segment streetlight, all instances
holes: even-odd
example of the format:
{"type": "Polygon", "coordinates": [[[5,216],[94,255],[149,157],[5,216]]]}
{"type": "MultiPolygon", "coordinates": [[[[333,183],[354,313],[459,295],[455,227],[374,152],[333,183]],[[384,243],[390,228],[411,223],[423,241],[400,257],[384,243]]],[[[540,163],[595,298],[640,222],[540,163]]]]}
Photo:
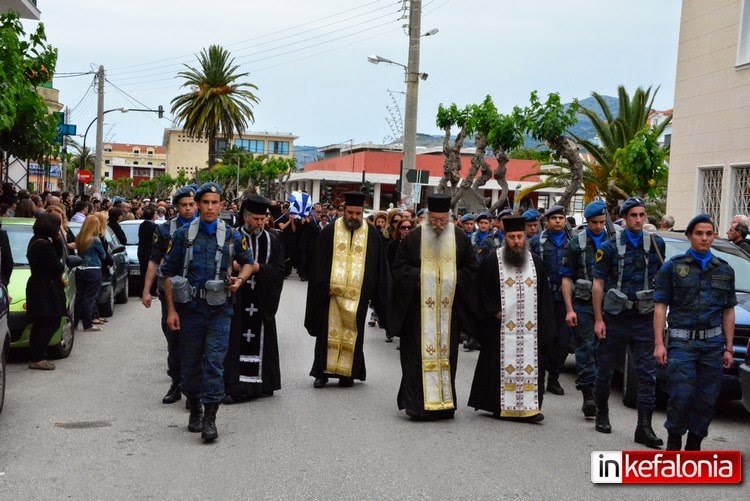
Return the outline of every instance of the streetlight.
{"type": "MultiPolygon", "coordinates": [[[[85,153],[87,135],[92,125],[98,120],[99,116],[96,116],[87,127],[83,136],[83,143],[80,162],[79,171],[85,168],[84,158],[83,154],[85,153]]],[[[99,165],[95,165],[94,170],[94,189],[98,191],[98,184],[100,184],[99,165]]],[[[126,113],[130,110],[124,106],[120,108],[117,108],[106,110],[100,115],[102,116],[105,114],[117,111],[122,113],[126,113]]],[[[79,183],[79,194],[83,194],[83,183],[79,183]]]]}

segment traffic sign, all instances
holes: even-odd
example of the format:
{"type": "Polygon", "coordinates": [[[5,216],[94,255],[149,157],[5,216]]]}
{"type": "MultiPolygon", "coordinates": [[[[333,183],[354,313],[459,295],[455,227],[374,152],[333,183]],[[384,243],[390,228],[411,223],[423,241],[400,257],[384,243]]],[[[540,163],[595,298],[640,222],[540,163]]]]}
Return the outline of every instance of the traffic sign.
{"type": "Polygon", "coordinates": [[[407,181],[412,183],[427,184],[429,183],[429,170],[423,170],[409,169],[406,173],[406,177],[407,181]]]}
{"type": "Polygon", "coordinates": [[[90,183],[93,179],[93,175],[91,171],[85,169],[81,169],[78,173],[78,181],[84,184],[90,183]]]}

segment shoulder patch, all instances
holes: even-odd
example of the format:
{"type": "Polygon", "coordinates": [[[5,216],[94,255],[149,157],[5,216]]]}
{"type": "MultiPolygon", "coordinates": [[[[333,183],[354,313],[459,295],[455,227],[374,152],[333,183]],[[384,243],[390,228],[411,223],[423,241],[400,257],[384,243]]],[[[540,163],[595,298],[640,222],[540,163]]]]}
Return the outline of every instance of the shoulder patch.
{"type": "Polygon", "coordinates": [[[241,247],[243,251],[247,251],[248,249],[248,244],[247,237],[243,235],[242,239],[241,240],[241,247]]]}
{"type": "Polygon", "coordinates": [[[173,243],[174,242],[170,239],[168,243],[167,249],[166,253],[169,254],[171,251],[173,243]]]}
{"type": "Polygon", "coordinates": [[[159,240],[159,235],[157,231],[156,230],[153,234],[152,240],[153,244],[158,244],[159,240]]]}
{"type": "Polygon", "coordinates": [[[601,248],[596,252],[595,261],[597,262],[601,261],[603,259],[604,253],[602,249],[601,248]]]}
{"type": "Polygon", "coordinates": [[[679,277],[684,278],[688,275],[690,271],[690,267],[688,264],[682,263],[676,263],[675,268],[676,272],[679,277]]]}

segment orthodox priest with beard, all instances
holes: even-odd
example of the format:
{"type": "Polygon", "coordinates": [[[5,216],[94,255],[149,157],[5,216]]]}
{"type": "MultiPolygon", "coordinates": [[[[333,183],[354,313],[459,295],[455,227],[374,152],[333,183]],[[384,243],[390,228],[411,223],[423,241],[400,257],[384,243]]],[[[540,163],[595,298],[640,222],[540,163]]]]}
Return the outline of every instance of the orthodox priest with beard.
{"type": "Polygon", "coordinates": [[[281,387],[277,332],[275,318],[284,282],[284,253],[279,237],[272,231],[265,230],[264,225],[270,201],[254,194],[245,197],[239,212],[245,223],[240,229],[242,245],[250,248],[260,268],[237,292],[227,354],[224,364],[225,398],[223,403],[234,403],[262,396],[270,396],[281,387]]]}
{"type": "Polygon", "coordinates": [[[545,366],[555,331],[554,310],[551,291],[541,259],[530,252],[525,235],[526,220],[522,217],[507,217],[503,220],[505,236],[502,246],[484,260],[480,267],[476,286],[479,294],[477,332],[481,346],[468,405],[492,413],[495,417],[539,423],[545,418],[541,412],[545,366]]]}
{"type": "Polygon", "coordinates": [[[305,324],[308,333],[316,339],[314,360],[310,375],[315,378],[313,388],[324,388],[330,378],[338,378],[340,387],[352,387],[355,379],[363,381],[367,378],[363,350],[364,326],[369,300],[380,314],[379,321],[385,324],[391,286],[383,241],[375,227],[363,221],[364,194],[360,192],[346,192],[344,215],[322,229],[318,238],[316,251],[310,261],[310,280],[308,285],[305,324]]]}
{"type": "Polygon", "coordinates": [[[414,420],[452,419],[456,408],[455,380],[460,332],[470,307],[472,283],[477,266],[471,244],[462,229],[449,222],[450,197],[443,195],[429,195],[428,200],[428,216],[426,221],[408,235],[400,247],[393,264],[394,290],[399,292],[399,297],[394,297],[392,312],[395,333],[401,337],[400,352],[402,379],[397,400],[399,409],[405,409],[407,415],[414,420]]]}

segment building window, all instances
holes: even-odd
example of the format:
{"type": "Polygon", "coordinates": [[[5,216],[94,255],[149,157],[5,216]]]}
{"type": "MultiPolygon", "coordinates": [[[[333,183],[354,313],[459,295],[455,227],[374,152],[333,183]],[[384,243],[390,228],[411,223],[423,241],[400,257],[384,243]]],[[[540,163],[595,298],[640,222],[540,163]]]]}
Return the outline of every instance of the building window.
{"type": "Polygon", "coordinates": [[[109,178],[110,177],[110,173],[108,172],[104,172],[104,174],[105,178],[109,178]]]}
{"type": "Polygon", "coordinates": [[[147,162],[147,166],[148,164],[149,166],[153,165],[153,162],[149,162],[151,161],[147,162]]]}
{"type": "Polygon", "coordinates": [[[248,151],[252,153],[265,153],[265,140],[236,139],[235,142],[235,146],[243,148],[248,151]]]}
{"type": "Polygon", "coordinates": [[[721,227],[720,215],[721,213],[721,200],[723,173],[723,169],[720,167],[716,168],[709,168],[700,170],[702,179],[701,186],[701,193],[700,212],[708,214],[716,222],[717,227],[721,227]]]}
{"type": "Polygon", "coordinates": [[[219,153],[224,151],[228,148],[228,144],[227,140],[223,139],[217,139],[216,142],[216,152],[219,153]]]}
{"type": "Polygon", "coordinates": [[[733,168],[732,215],[741,214],[745,215],[750,214],[750,166],[742,166],[733,168]]]}
{"type": "Polygon", "coordinates": [[[110,164],[110,160],[109,159],[105,159],[104,162],[106,164],[110,164]]]}
{"type": "Polygon", "coordinates": [[[747,65],[750,64],[750,0],[744,0],[742,3],[740,23],[740,30],[738,43],[737,66],[747,65]]]}
{"type": "Polygon", "coordinates": [[[134,161],[133,164],[134,165],[139,165],[139,162],[138,161],[134,161]]]}
{"type": "Polygon", "coordinates": [[[112,152],[112,147],[110,146],[105,146],[103,149],[104,152],[112,152]]]}
{"type": "Polygon", "coordinates": [[[146,151],[148,156],[153,156],[154,154],[154,150],[150,149],[146,151]]]}
{"type": "Polygon", "coordinates": [[[269,153],[284,155],[289,155],[289,141],[269,141],[269,153]]]}
{"type": "Polygon", "coordinates": [[[133,149],[133,154],[136,155],[140,155],[140,149],[136,148],[133,149]]]}

